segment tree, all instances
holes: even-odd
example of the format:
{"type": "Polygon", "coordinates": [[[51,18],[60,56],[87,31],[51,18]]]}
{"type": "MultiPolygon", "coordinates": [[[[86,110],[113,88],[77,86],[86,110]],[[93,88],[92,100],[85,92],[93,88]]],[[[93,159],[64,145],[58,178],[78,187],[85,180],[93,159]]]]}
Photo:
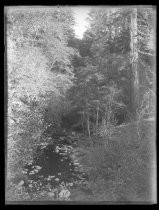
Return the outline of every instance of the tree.
{"type": "Polygon", "coordinates": [[[58,11],[57,7],[52,10],[29,9],[23,8],[21,9],[7,9],[6,13],[7,19],[7,48],[8,92],[8,154],[7,159],[8,175],[12,172],[17,170],[17,166],[20,168],[32,159],[37,147],[43,139],[43,132],[52,124],[54,128],[60,124],[60,115],[64,111],[66,91],[72,86],[73,75],[71,61],[74,51],[71,47],[67,47],[68,32],[70,34],[71,27],[66,27],[71,19],[71,14],[69,14],[63,10],[58,11]],[[50,113],[52,116],[51,121],[45,118],[47,109],[51,110],[50,113]],[[60,19],[56,17],[60,15],[60,19]],[[50,106],[51,103],[54,106],[50,106]],[[57,108],[59,108],[56,114],[57,108]]]}
{"type": "Polygon", "coordinates": [[[132,61],[131,59],[132,65],[132,70],[134,78],[134,82],[133,87],[134,97],[132,99],[131,103],[134,104],[134,110],[136,111],[139,106],[139,80],[138,63],[138,46],[137,27],[137,8],[135,8],[132,10],[131,19],[131,26],[130,30],[131,34],[131,40],[130,44],[131,48],[131,53],[132,61]]]}
{"type": "Polygon", "coordinates": [[[86,35],[87,39],[89,38],[92,42],[91,49],[93,60],[99,63],[100,67],[107,75],[107,77],[113,79],[116,83],[123,91],[123,93],[127,93],[126,98],[131,98],[126,102],[127,108],[129,105],[129,111],[135,113],[140,104],[142,99],[141,94],[141,90],[140,86],[143,75],[143,73],[146,74],[147,79],[143,79],[144,80],[151,80],[152,75],[150,75],[152,71],[151,68],[152,63],[146,63],[151,60],[152,51],[146,46],[149,46],[153,39],[152,36],[152,31],[154,31],[154,27],[152,27],[154,19],[153,8],[142,8],[144,9],[138,8],[129,8],[131,9],[123,8],[112,9],[98,8],[93,8],[90,14],[90,27],[86,34],[89,33],[89,36],[86,35]],[[144,59],[144,69],[142,65],[143,72],[142,74],[140,68],[144,59]],[[128,79],[129,88],[125,84],[128,79]],[[128,93],[128,89],[130,90],[128,93]]]}

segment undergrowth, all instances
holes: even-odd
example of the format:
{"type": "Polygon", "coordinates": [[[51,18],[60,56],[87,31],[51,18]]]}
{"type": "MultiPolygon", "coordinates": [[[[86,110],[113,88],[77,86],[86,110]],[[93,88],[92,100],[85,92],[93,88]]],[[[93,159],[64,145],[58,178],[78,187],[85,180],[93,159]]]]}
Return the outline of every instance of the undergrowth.
{"type": "MultiPolygon", "coordinates": [[[[155,171],[155,125],[153,121],[143,121],[140,128],[140,138],[138,138],[137,125],[135,122],[120,126],[116,126],[113,133],[110,137],[106,149],[105,143],[107,136],[92,136],[92,138],[88,140],[85,136],[78,136],[78,146],[74,150],[73,156],[79,161],[82,167],[79,169],[87,174],[87,179],[81,183],[80,182],[76,188],[69,190],[70,193],[69,200],[74,201],[93,201],[128,202],[152,202],[152,194],[154,185],[152,183],[155,171]]],[[[7,191],[6,199],[9,201],[43,200],[58,200],[62,199],[57,195],[63,191],[56,189],[54,192],[49,189],[45,191],[37,192],[34,195],[28,194],[23,186],[18,186],[18,183],[10,186],[10,187],[7,191]]]]}
{"type": "MultiPolygon", "coordinates": [[[[99,138],[100,143],[89,146],[86,150],[83,146],[83,155],[80,155],[79,159],[88,175],[89,179],[85,183],[85,189],[89,189],[92,193],[92,197],[96,201],[130,201],[139,202],[152,201],[152,191],[153,193],[152,178],[155,171],[154,167],[155,155],[155,126],[154,122],[143,121],[140,130],[140,138],[138,138],[137,130],[137,126],[136,122],[125,125],[116,127],[116,129],[114,133],[108,141],[107,150],[104,146],[105,139],[99,138]]],[[[95,138],[97,139],[97,135],[95,138]]]]}

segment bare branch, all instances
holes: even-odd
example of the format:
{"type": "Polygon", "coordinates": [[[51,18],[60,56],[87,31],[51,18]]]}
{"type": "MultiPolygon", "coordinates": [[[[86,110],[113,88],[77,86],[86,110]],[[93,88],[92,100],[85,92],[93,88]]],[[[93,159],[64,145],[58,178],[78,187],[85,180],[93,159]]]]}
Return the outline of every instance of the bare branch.
{"type": "Polygon", "coordinates": [[[149,53],[138,50],[138,52],[142,54],[152,56],[156,56],[153,54],[149,53]]]}

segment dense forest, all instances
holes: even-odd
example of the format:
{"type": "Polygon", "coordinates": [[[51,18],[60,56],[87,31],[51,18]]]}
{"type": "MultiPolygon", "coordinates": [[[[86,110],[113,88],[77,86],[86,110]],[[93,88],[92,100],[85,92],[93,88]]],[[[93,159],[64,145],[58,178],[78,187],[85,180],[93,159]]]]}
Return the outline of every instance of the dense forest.
{"type": "Polygon", "coordinates": [[[152,181],[155,177],[155,128],[156,98],[155,81],[156,77],[155,62],[155,37],[156,33],[155,22],[156,9],[151,7],[118,7],[114,8],[108,7],[91,7],[88,17],[89,26],[81,39],[76,38],[74,30],[75,20],[71,7],[35,8],[31,7],[6,8],[5,14],[6,34],[7,76],[8,99],[7,110],[6,197],[6,201],[83,201],[138,202],[152,202],[155,198],[155,185],[152,181]],[[35,169],[31,172],[30,166],[35,169]]]}

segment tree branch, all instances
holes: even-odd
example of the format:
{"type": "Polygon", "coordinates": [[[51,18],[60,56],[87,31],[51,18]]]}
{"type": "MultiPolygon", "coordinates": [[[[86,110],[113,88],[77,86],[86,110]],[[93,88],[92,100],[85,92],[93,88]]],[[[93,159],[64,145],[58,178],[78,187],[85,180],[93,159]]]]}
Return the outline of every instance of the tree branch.
{"type": "Polygon", "coordinates": [[[138,50],[138,52],[145,55],[154,56],[154,54],[149,53],[138,50]]]}

